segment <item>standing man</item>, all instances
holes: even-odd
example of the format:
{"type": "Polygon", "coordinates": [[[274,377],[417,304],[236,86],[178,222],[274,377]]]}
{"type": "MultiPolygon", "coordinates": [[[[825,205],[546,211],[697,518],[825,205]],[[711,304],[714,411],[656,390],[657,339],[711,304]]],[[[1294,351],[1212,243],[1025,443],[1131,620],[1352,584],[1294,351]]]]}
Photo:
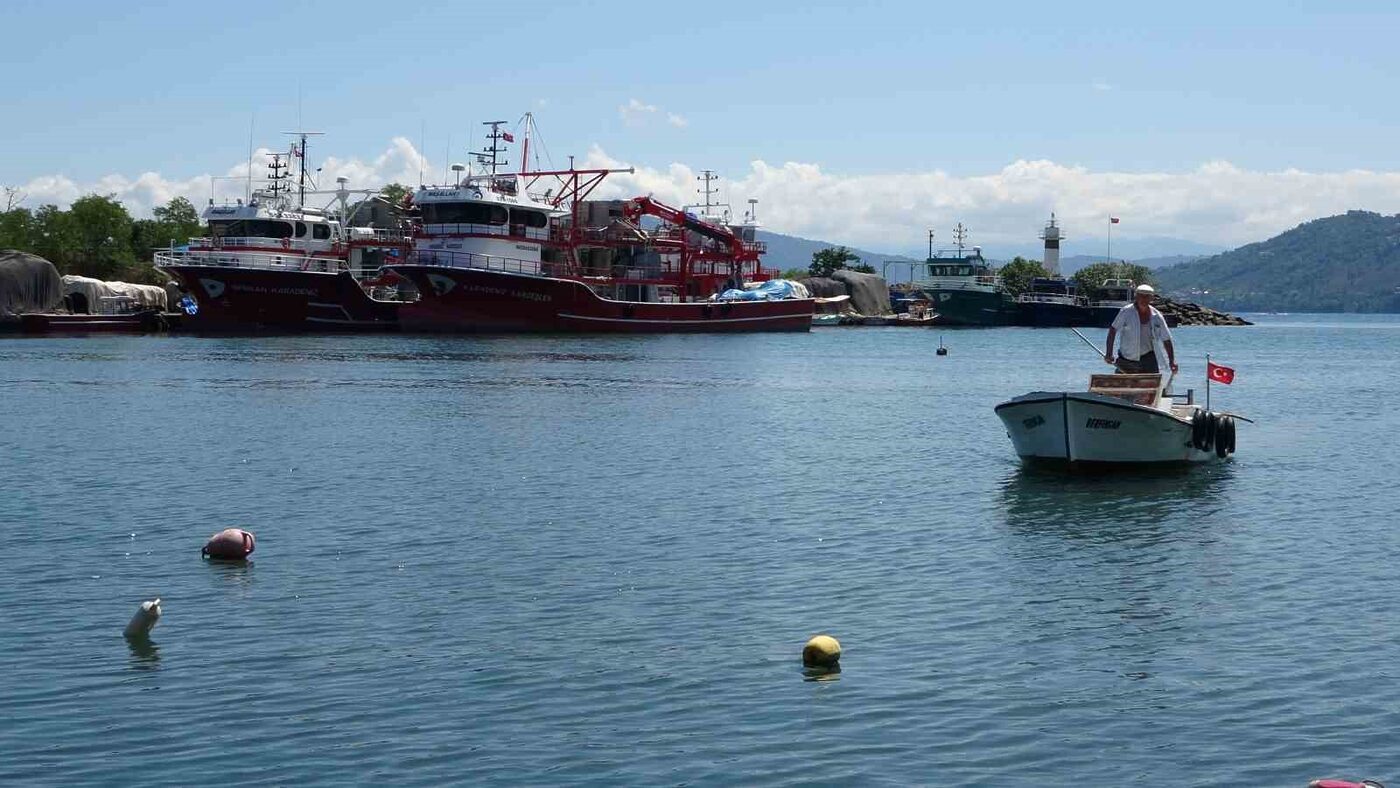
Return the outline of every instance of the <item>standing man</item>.
{"type": "Polygon", "coordinates": [[[1171,334],[1162,313],[1151,305],[1155,290],[1150,285],[1143,284],[1137,286],[1134,292],[1134,303],[1124,306],[1113,321],[1108,333],[1105,361],[1116,366],[1120,371],[1128,373],[1158,373],[1159,367],[1155,352],[1156,342],[1160,340],[1165,347],[1171,372],[1178,371],[1171,334]],[[1113,352],[1115,338],[1121,335],[1116,361],[1113,352]]]}

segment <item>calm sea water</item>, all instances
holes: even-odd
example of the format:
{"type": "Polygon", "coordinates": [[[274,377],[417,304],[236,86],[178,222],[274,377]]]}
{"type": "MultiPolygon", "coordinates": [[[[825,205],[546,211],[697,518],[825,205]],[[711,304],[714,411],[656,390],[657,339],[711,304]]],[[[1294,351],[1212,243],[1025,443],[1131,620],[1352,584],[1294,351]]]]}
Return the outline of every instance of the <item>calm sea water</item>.
{"type": "Polygon", "coordinates": [[[0,666],[0,782],[43,784],[578,782],[638,784],[918,783],[936,785],[1299,785],[1328,774],[1400,781],[1400,536],[1398,529],[1400,318],[1277,316],[1249,329],[1178,329],[1184,373],[1202,387],[1205,352],[1239,370],[1235,386],[1215,388],[1215,403],[1259,419],[1241,427],[1236,461],[1186,473],[1079,478],[1022,471],[991,406],[1027,390],[1080,385],[1104,366],[1067,331],[945,331],[951,355],[936,358],[937,330],[823,328],[802,336],[598,338],[439,338],[393,337],[7,339],[0,342],[0,666]],[[238,567],[201,561],[203,540],[225,526],[247,526],[259,536],[253,562],[238,567]],[[837,635],[846,651],[837,681],[804,681],[800,646],[819,631],[837,635]],[[129,648],[120,631],[141,600],[158,594],[166,611],[148,649],[129,648]]]}

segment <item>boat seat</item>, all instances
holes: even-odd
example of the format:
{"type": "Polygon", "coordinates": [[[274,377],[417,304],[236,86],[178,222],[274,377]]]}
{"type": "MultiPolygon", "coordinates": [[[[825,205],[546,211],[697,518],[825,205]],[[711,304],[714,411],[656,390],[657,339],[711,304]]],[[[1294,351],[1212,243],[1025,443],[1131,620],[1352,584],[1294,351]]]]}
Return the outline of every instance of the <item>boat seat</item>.
{"type": "Polygon", "coordinates": [[[1115,373],[1113,374],[1097,374],[1091,375],[1090,388],[1121,389],[1129,388],[1146,389],[1156,389],[1161,387],[1161,373],[1115,373]]]}
{"type": "Polygon", "coordinates": [[[1118,398],[1134,404],[1152,406],[1157,402],[1158,389],[1122,388],[1091,388],[1089,393],[1118,398]]]}
{"type": "Polygon", "coordinates": [[[1139,405],[1152,406],[1156,403],[1161,384],[1161,373],[1140,373],[1134,374],[1116,373],[1092,375],[1089,388],[1090,393],[1118,398],[1139,405]]]}

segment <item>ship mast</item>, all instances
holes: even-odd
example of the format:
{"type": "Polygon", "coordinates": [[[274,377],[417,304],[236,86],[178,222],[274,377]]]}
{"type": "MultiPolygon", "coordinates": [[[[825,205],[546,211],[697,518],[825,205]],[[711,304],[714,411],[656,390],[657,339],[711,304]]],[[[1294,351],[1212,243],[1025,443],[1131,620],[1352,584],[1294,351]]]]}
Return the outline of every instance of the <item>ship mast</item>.
{"type": "Polygon", "coordinates": [[[500,145],[502,140],[510,141],[506,132],[502,132],[500,128],[507,121],[489,121],[482,124],[489,126],[491,130],[487,137],[490,142],[489,147],[482,151],[474,154],[479,164],[490,167],[490,173],[493,177],[498,174],[499,167],[508,166],[508,162],[499,155],[506,150],[500,145]]]}
{"type": "Polygon", "coordinates": [[[953,230],[953,237],[958,253],[958,257],[963,257],[967,233],[967,229],[960,221],[953,230]]]}
{"type": "Polygon", "coordinates": [[[285,158],[288,154],[274,153],[267,154],[273,159],[266,167],[272,172],[267,179],[270,185],[268,189],[274,207],[279,205],[279,200],[286,192],[288,188],[286,181],[289,175],[286,171],[288,167],[285,158]]]}
{"type": "MultiPolygon", "coordinates": [[[[298,130],[300,131],[282,132],[299,138],[300,144],[293,143],[291,156],[298,161],[299,166],[298,189],[299,187],[298,207],[304,207],[307,188],[308,175],[306,161],[307,140],[309,136],[323,136],[323,132],[298,130]]],[[[312,183],[313,190],[316,185],[312,183]]]]}

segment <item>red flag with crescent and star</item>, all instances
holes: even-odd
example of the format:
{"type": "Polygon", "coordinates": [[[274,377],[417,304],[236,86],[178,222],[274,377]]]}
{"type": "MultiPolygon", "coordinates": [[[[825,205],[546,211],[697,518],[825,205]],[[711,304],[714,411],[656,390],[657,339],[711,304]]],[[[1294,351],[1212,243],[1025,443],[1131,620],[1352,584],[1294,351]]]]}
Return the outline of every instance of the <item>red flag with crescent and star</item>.
{"type": "Polygon", "coordinates": [[[1208,362],[1208,378],[1213,382],[1227,384],[1232,384],[1235,376],[1235,369],[1217,364],[1213,362],[1208,362]]]}

